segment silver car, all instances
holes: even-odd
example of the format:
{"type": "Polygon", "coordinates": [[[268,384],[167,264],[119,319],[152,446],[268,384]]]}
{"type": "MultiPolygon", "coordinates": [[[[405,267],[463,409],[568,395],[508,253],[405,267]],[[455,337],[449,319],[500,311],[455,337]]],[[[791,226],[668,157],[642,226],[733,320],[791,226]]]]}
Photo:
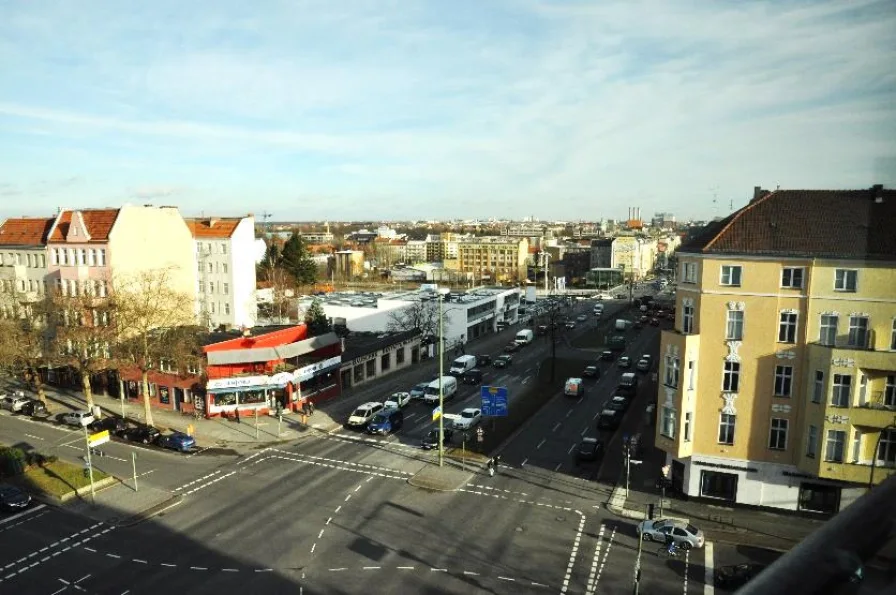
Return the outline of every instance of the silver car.
{"type": "Polygon", "coordinates": [[[671,534],[676,546],[682,549],[702,548],[705,542],[704,533],[694,526],[684,521],[671,519],[646,520],[637,525],[637,532],[643,540],[650,541],[665,542],[667,535],[671,534]]]}

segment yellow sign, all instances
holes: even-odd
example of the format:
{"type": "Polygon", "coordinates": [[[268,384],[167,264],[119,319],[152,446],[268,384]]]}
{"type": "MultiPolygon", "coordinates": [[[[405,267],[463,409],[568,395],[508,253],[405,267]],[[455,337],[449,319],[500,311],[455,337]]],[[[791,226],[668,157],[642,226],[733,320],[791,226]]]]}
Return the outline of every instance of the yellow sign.
{"type": "Polygon", "coordinates": [[[92,434],[88,437],[88,447],[94,447],[106,443],[110,441],[110,435],[108,430],[104,430],[99,432],[92,434]]]}

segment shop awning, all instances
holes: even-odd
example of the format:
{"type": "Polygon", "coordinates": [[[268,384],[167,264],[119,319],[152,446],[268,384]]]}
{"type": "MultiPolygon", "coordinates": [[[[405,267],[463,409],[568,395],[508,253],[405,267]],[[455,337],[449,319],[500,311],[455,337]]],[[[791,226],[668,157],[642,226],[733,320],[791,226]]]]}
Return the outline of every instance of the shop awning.
{"type": "Polygon", "coordinates": [[[331,332],[313,338],[276,347],[271,347],[209,352],[207,356],[209,365],[224,365],[244,363],[266,362],[289,359],[311,353],[320,349],[340,342],[339,336],[331,332]]]}

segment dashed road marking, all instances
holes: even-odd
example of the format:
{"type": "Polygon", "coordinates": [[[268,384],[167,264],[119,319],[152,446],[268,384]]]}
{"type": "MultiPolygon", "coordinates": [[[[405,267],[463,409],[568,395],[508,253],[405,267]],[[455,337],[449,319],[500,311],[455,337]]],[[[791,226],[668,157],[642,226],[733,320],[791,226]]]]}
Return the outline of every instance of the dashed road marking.
{"type": "Polygon", "coordinates": [[[208,487],[231,476],[236,474],[236,471],[232,471],[222,475],[208,481],[207,483],[201,484],[189,490],[184,492],[184,493],[188,495],[200,490],[208,487]]]}
{"type": "Polygon", "coordinates": [[[546,440],[547,439],[542,439],[536,447],[536,449],[539,449],[545,444],[546,440]]]}

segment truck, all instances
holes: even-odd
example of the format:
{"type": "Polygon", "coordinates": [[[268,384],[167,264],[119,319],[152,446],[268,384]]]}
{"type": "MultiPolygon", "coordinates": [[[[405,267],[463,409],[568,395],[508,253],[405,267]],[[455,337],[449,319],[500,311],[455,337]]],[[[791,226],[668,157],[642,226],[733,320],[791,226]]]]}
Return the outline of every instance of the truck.
{"type": "Polygon", "coordinates": [[[424,401],[427,405],[438,405],[439,401],[440,379],[441,383],[442,397],[444,401],[448,401],[454,398],[457,391],[458,382],[456,378],[452,376],[444,376],[439,379],[438,378],[430,383],[425,390],[424,401]]]}
{"type": "Polygon", "coordinates": [[[630,321],[623,319],[617,319],[615,322],[615,329],[621,331],[625,331],[630,327],[631,323],[630,321]]]}
{"type": "Polygon", "coordinates": [[[514,341],[522,346],[529,344],[533,341],[534,337],[534,332],[530,329],[526,329],[519,331],[515,337],[514,341]]]}
{"type": "Polygon", "coordinates": [[[449,369],[449,373],[453,376],[461,376],[466,372],[476,367],[477,363],[477,357],[474,355],[463,355],[454,360],[449,369]]]}

